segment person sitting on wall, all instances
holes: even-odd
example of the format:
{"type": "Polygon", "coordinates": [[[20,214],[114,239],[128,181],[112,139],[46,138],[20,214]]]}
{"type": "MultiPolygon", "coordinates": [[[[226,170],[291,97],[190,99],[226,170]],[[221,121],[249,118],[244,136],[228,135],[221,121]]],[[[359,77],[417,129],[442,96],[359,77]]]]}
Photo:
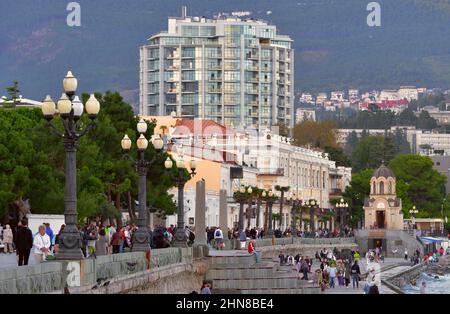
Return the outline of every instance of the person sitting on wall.
{"type": "Polygon", "coordinates": [[[257,264],[260,260],[260,253],[256,251],[256,242],[253,240],[251,240],[248,245],[248,253],[250,254],[254,254],[256,262],[257,264]]]}

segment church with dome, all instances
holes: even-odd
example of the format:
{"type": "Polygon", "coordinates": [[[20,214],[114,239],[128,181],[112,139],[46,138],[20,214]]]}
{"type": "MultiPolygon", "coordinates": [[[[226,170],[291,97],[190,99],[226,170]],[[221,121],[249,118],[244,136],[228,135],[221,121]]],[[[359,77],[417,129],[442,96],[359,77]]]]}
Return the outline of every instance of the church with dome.
{"type": "Polygon", "coordinates": [[[366,229],[380,229],[403,230],[403,221],[402,204],[401,199],[396,196],[396,178],[392,170],[386,167],[383,162],[380,167],[374,171],[373,175],[370,181],[370,193],[369,197],[365,199],[364,208],[365,218],[364,225],[366,229]]]}

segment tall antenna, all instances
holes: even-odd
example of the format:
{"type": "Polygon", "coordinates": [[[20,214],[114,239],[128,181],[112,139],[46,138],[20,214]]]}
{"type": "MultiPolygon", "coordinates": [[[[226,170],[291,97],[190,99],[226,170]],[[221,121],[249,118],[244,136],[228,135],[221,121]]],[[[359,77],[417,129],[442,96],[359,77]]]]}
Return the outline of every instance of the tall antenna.
{"type": "Polygon", "coordinates": [[[187,6],[182,6],[182,17],[184,20],[187,16],[187,6]]]}

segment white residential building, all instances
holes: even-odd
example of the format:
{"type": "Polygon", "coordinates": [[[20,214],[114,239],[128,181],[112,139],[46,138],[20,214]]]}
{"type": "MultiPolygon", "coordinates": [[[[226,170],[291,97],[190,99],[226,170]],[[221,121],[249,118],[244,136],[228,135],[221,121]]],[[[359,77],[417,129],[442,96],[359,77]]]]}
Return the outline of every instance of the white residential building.
{"type": "Polygon", "coordinates": [[[296,111],[296,123],[299,123],[306,120],[316,121],[316,114],[315,110],[302,108],[298,108],[296,111]]]}
{"type": "Polygon", "coordinates": [[[408,101],[417,100],[418,100],[419,92],[419,91],[416,87],[412,86],[401,86],[399,90],[398,91],[398,98],[401,99],[407,99],[408,101]]]}
{"type": "Polygon", "coordinates": [[[312,94],[308,93],[302,93],[299,99],[301,101],[299,102],[311,104],[315,102],[314,101],[312,94]]]}
{"type": "Polygon", "coordinates": [[[328,99],[327,93],[318,93],[317,97],[316,98],[316,105],[320,105],[323,106],[324,104],[328,99]]]}
{"type": "Polygon", "coordinates": [[[169,17],[168,22],[168,29],[150,37],[147,44],[140,48],[140,102],[139,111],[140,115],[166,116],[176,111],[177,117],[209,119],[228,126],[252,127],[258,129],[271,126],[280,122],[293,127],[294,119],[294,51],[292,46],[293,40],[288,36],[279,34],[277,27],[261,20],[222,16],[213,19],[187,16],[184,9],[182,17],[169,17]]]}

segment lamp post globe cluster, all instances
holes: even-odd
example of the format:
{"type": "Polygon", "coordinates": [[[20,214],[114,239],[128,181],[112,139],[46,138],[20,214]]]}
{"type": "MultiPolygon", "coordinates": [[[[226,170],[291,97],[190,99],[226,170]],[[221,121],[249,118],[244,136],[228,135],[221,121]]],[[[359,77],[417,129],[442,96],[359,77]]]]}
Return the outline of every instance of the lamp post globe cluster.
{"type": "Polygon", "coordinates": [[[294,190],[291,194],[290,192],[289,198],[288,198],[292,205],[292,217],[291,230],[293,237],[297,237],[298,236],[297,232],[297,224],[296,220],[297,216],[297,212],[298,208],[302,205],[302,201],[299,199],[298,195],[294,190]]]}
{"type": "Polygon", "coordinates": [[[147,123],[142,118],[137,124],[137,130],[140,135],[136,142],[136,144],[138,151],[138,159],[136,160],[132,159],[129,155],[132,146],[132,142],[127,133],[121,141],[122,148],[128,158],[132,160],[136,167],[139,175],[138,183],[139,197],[138,195],[139,205],[139,213],[137,221],[138,230],[133,235],[133,242],[132,251],[148,251],[150,248],[150,236],[148,228],[147,209],[147,175],[150,167],[160,159],[163,147],[163,141],[159,135],[152,136],[151,143],[156,151],[156,155],[150,160],[145,159],[145,153],[148,147],[149,142],[144,134],[147,132],[147,123]]]}
{"type": "Polygon", "coordinates": [[[56,259],[75,260],[83,259],[83,255],[81,249],[82,244],[80,233],[77,227],[78,216],[77,211],[76,176],[76,156],[77,146],[80,138],[84,135],[96,124],[95,121],[100,109],[100,103],[92,93],[84,106],[79,97],[75,95],[78,84],[78,80],[69,70],[63,81],[63,87],[64,91],[56,104],[48,94],[42,104],[42,112],[48,126],[54,134],[62,139],[64,146],[66,155],[65,170],[65,192],[64,211],[65,227],[60,236],[59,245],[60,249],[56,255],[56,259]],[[85,110],[91,121],[83,128],[78,125],[78,122],[82,117],[85,110]],[[61,118],[64,130],[60,131],[51,121],[57,117],[61,118]]]}
{"type": "MultiPolygon", "coordinates": [[[[176,159],[176,165],[177,171],[175,176],[171,171],[170,174],[172,178],[176,183],[178,190],[177,213],[177,227],[175,235],[174,244],[175,247],[187,247],[187,235],[185,230],[184,195],[184,189],[185,185],[192,177],[196,175],[197,163],[193,158],[189,164],[190,170],[186,176],[186,164],[182,154],[176,159]]],[[[172,169],[173,165],[173,161],[168,157],[164,165],[167,170],[172,169]]]]}
{"type": "Polygon", "coordinates": [[[419,210],[415,208],[417,207],[414,205],[409,211],[410,214],[412,218],[412,224],[414,229],[416,224],[416,223],[415,219],[417,214],[418,214],[419,210]]]}
{"type": "Polygon", "coordinates": [[[269,219],[267,234],[266,232],[266,237],[270,238],[274,236],[273,223],[273,215],[272,217],[273,211],[273,205],[277,198],[274,194],[272,190],[266,191],[264,190],[261,195],[262,195],[263,200],[265,200],[268,207],[268,221],[269,219]]]}
{"type": "Polygon", "coordinates": [[[243,231],[244,233],[244,204],[248,202],[248,201],[252,195],[254,189],[250,186],[246,187],[245,185],[241,185],[237,190],[235,190],[233,197],[239,204],[239,209],[238,224],[239,236],[243,231]]]}
{"type": "Polygon", "coordinates": [[[342,197],[339,202],[335,205],[339,210],[340,217],[341,229],[345,227],[346,221],[347,209],[348,211],[349,206],[347,202],[346,203],[342,197]]]}
{"type": "Polygon", "coordinates": [[[319,205],[318,201],[315,200],[315,199],[311,199],[303,202],[303,206],[309,208],[310,222],[310,231],[315,231],[314,221],[315,211],[315,210],[319,205]]]}

